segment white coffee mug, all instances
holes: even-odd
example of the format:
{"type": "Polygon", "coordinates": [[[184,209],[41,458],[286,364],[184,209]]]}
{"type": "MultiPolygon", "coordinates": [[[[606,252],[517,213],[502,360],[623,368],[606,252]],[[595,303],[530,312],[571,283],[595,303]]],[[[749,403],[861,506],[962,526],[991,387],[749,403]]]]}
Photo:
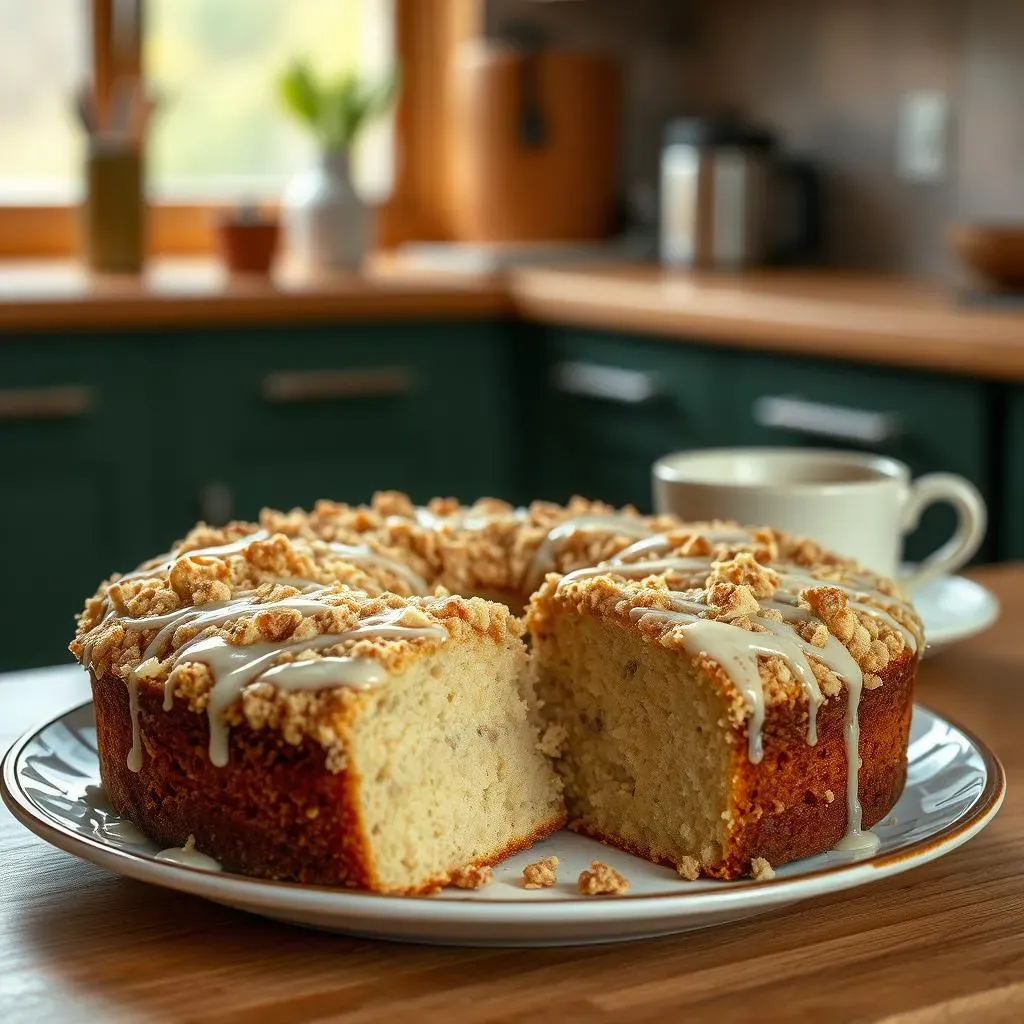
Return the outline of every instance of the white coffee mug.
{"type": "Polygon", "coordinates": [[[660,513],[672,513],[689,520],[727,519],[746,525],[770,525],[795,535],[810,537],[837,553],[852,557],[879,574],[897,578],[907,590],[961,567],[976,553],[984,536],[987,518],[985,502],[975,486],[960,476],[942,473],[929,474],[912,481],[908,466],[892,458],[867,453],[797,448],[723,448],[674,453],[657,460],[653,468],[655,509],[660,513]],[[952,503],[959,517],[954,535],[910,573],[899,572],[904,536],[916,528],[923,509],[936,502],[952,503]]]}

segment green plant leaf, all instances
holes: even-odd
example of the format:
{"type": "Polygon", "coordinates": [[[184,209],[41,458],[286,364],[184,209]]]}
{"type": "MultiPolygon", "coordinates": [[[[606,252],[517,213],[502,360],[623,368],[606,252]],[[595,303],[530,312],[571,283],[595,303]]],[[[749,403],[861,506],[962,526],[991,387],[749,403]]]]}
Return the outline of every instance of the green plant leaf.
{"type": "Polygon", "coordinates": [[[320,89],[307,64],[296,62],[279,78],[278,86],[279,96],[284,107],[298,119],[316,129],[321,119],[321,100],[320,89]]]}
{"type": "Polygon", "coordinates": [[[364,80],[350,70],[329,84],[316,80],[306,63],[296,61],[279,80],[279,91],[283,106],[301,121],[311,127],[321,145],[327,148],[348,149],[353,145],[366,124],[386,111],[396,94],[398,77],[394,72],[378,81],[364,80]]]}

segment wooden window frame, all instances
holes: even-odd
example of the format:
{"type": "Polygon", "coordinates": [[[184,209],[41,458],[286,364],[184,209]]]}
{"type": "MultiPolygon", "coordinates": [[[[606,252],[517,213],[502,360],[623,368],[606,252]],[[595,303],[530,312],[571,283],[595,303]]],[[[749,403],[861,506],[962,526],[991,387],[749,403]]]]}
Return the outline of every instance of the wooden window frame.
{"type": "MultiPolygon", "coordinates": [[[[396,57],[402,70],[403,86],[395,111],[396,172],[392,196],[377,209],[376,246],[385,250],[408,240],[440,240],[448,238],[446,182],[450,139],[450,69],[457,47],[482,31],[484,0],[394,0],[396,57]]],[[[69,258],[79,252],[79,210],[76,204],[0,205],[0,258],[69,258]]],[[[200,256],[214,251],[214,226],[217,216],[231,207],[227,202],[195,203],[149,203],[147,245],[149,255],[200,256]]],[[[99,107],[108,102],[113,81],[121,74],[141,75],[141,19],[137,19],[138,37],[135,46],[114,55],[110,42],[112,0],[90,0],[93,80],[99,107]]]]}

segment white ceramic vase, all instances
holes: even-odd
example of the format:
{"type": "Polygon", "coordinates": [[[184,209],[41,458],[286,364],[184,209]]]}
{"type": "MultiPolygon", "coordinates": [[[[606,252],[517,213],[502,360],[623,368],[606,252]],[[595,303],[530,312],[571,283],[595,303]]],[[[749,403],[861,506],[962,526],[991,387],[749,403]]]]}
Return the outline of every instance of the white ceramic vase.
{"type": "Polygon", "coordinates": [[[283,216],[289,255],[301,267],[309,271],[359,268],[366,253],[369,241],[370,211],[355,191],[351,179],[349,155],[346,150],[324,150],[317,163],[294,177],[285,189],[283,200],[283,216]]]}

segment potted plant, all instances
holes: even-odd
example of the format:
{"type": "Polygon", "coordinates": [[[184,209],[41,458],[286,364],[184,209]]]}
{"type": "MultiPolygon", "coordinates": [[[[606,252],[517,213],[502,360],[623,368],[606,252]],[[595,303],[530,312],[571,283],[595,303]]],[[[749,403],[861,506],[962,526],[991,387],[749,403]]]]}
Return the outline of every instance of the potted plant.
{"type": "Polygon", "coordinates": [[[318,78],[306,63],[296,62],[279,79],[279,95],[284,108],[312,131],[320,150],[317,164],[296,176],[286,188],[282,209],[290,252],[308,269],[354,268],[360,265],[369,241],[369,211],[352,186],[350,157],[353,146],[364,128],[389,108],[396,90],[396,75],[370,82],[351,72],[331,81],[318,78]]]}

